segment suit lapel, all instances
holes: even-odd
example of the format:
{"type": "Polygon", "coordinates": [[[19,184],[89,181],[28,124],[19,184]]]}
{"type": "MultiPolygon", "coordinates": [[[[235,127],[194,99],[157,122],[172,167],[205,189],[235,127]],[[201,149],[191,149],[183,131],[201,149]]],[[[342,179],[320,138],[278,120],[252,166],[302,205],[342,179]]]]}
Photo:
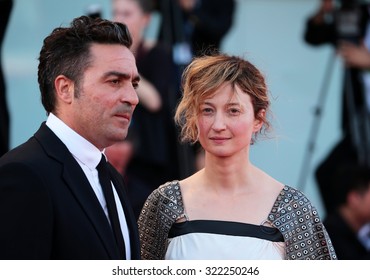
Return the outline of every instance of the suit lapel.
{"type": "Polygon", "coordinates": [[[35,136],[44,148],[47,154],[60,162],[63,166],[63,178],[67,186],[73,194],[75,198],[79,203],[94,227],[102,242],[106,248],[109,256],[113,259],[118,259],[118,249],[114,241],[114,236],[104,212],[89,182],[80,166],[66,147],[54,133],[43,123],[39,130],[36,132],[35,136]]]}

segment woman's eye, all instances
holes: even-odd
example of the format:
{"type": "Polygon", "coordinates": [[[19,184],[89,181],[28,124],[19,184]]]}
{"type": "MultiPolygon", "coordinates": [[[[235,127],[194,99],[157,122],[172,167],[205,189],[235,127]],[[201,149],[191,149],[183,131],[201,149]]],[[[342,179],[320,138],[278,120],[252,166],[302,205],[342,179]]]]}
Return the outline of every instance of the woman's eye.
{"type": "Polygon", "coordinates": [[[203,108],[202,111],[204,113],[211,113],[212,111],[212,109],[210,108],[203,108]]]}
{"type": "Polygon", "coordinates": [[[228,111],[232,114],[235,115],[235,114],[239,114],[240,112],[241,111],[237,108],[232,108],[228,111]]]}

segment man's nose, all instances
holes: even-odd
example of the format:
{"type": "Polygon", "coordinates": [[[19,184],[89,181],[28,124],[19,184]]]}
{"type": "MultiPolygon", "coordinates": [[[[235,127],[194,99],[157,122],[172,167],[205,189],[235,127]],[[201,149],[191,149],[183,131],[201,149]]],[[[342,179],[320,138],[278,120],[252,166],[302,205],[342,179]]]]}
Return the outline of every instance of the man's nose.
{"type": "Polygon", "coordinates": [[[128,103],[134,106],[135,106],[139,103],[139,99],[136,91],[134,87],[132,85],[131,87],[123,89],[122,91],[122,95],[121,102],[126,103],[128,103]]]}

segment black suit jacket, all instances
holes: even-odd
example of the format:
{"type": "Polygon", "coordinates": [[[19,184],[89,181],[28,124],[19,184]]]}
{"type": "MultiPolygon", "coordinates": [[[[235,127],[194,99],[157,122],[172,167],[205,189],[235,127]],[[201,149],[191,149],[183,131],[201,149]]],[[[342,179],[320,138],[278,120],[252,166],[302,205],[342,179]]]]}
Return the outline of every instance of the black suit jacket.
{"type": "MultiPolygon", "coordinates": [[[[28,141],[4,155],[0,160],[0,259],[61,259],[65,260],[88,259],[118,259],[119,257],[113,234],[104,212],[93,190],[80,166],[66,147],[54,133],[43,123],[38,131],[28,141]]],[[[117,188],[125,213],[130,234],[132,259],[140,259],[140,252],[137,225],[124,189],[122,177],[111,165],[110,167],[115,185],[119,184],[122,188],[117,188]]]]}

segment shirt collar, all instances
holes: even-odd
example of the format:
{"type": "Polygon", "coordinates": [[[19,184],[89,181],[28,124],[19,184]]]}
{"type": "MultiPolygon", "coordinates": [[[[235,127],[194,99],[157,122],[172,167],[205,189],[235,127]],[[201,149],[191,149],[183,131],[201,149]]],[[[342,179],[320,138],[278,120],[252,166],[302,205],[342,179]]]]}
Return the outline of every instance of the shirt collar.
{"type": "Polygon", "coordinates": [[[60,119],[52,113],[50,113],[47,119],[46,124],[66,146],[75,158],[85,165],[91,170],[96,168],[101,159],[102,152],[96,147],[72,129],[67,125],[60,119]]]}

